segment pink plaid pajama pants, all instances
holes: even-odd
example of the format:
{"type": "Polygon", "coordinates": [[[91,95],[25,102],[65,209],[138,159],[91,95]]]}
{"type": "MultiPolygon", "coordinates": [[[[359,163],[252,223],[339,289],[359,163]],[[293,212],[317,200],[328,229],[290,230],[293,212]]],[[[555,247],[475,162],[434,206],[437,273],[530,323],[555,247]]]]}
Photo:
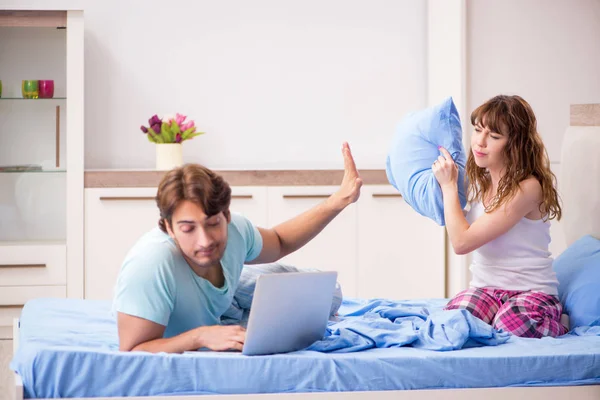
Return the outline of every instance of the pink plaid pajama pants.
{"type": "Polygon", "coordinates": [[[520,337],[539,338],[546,336],[556,337],[567,333],[567,329],[561,322],[562,306],[557,297],[540,292],[524,291],[511,291],[487,287],[482,288],[471,288],[461,292],[448,302],[445,309],[467,309],[471,314],[498,329],[502,329],[520,337]]]}

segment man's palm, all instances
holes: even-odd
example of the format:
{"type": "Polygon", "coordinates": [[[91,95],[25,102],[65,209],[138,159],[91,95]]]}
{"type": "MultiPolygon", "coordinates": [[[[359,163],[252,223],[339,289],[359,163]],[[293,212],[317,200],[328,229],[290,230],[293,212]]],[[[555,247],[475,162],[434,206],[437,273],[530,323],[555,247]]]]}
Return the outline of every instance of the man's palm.
{"type": "Polygon", "coordinates": [[[360,191],[362,184],[362,180],[360,177],[350,150],[348,143],[344,143],[342,147],[342,152],[344,159],[344,176],[338,193],[345,206],[357,201],[360,195],[360,191]]]}

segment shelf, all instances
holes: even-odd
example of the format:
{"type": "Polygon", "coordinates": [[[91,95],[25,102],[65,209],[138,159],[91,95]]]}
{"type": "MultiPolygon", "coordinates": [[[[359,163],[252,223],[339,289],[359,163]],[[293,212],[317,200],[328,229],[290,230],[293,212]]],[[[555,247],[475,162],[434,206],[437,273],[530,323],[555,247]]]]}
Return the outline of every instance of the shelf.
{"type": "Polygon", "coordinates": [[[30,240],[8,241],[0,241],[0,248],[3,247],[50,247],[48,246],[57,247],[66,247],[66,241],[62,240],[30,240]]]}
{"type": "Polygon", "coordinates": [[[61,28],[66,28],[67,16],[67,11],[16,11],[0,10],[0,26],[5,27],[38,27],[61,28]]]}
{"type": "Polygon", "coordinates": [[[43,170],[37,169],[30,169],[22,170],[16,169],[7,171],[0,168],[0,173],[1,173],[46,172],[54,173],[59,172],[65,172],[65,170],[60,168],[60,166],[65,164],[60,162],[60,132],[61,120],[60,111],[61,107],[66,108],[66,105],[59,101],[67,99],[64,97],[53,98],[45,99],[47,98],[37,99],[25,99],[21,97],[5,97],[0,99],[5,101],[4,103],[8,108],[22,108],[18,106],[14,104],[21,104],[24,108],[36,107],[29,103],[23,103],[24,100],[34,101],[41,100],[56,100],[54,103],[46,101],[44,105],[39,107],[45,108],[49,104],[55,107],[55,164],[53,168],[43,170]],[[12,101],[10,100],[17,102],[10,106],[6,101],[12,101]]]}
{"type": "Polygon", "coordinates": [[[31,101],[36,101],[61,100],[66,100],[66,97],[58,97],[48,98],[28,99],[20,97],[0,97],[0,101],[5,100],[11,100],[16,101],[14,100],[19,100],[24,101],[22,100],[31,101]]]}
{"type": "Polygon", "coordinates": [[[66,169],[53,169],[31,170],[6,170],[4,171],[0,169],[0,174],[4,174],[8,173],[13,174],[21,174],[28,173],[26,174],[39,173],[67,173],[66,169]]]}

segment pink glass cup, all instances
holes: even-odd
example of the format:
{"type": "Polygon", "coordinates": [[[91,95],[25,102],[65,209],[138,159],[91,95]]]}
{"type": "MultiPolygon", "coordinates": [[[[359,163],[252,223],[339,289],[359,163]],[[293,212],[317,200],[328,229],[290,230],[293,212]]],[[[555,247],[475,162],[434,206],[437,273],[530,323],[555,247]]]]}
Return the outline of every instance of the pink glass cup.
{"type": "Polygon", "coordinates": [[[52,98],[54,94],[54,81],[52,80],[39,80],[38,86],[39,94],[39,98],[52,98]]]}

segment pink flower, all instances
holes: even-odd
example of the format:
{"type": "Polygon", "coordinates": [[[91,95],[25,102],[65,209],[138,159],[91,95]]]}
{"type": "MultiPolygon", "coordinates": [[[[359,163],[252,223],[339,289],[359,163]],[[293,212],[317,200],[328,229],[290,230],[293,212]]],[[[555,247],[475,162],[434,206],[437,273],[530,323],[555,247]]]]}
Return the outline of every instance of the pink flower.
{"type": "Polygon", "coordinates": [[[194,121],[189,121],[180,126],[181,131],[185,131],[189,129],[194,127],[195,125],[194,121]]]}
{"type": "Polygon", "coordinates": [[[148,129],[144,126],[142,125],[140,128],[145,135],[148,131],[148,129]]]}
{"type": "Polygon", "coordinates": [[[175,143],[180,143],[182,142],[182,138],[180,133],[178,133],[176,134],[175,143]]]}
{"type": "Polygon", "coordinates": [[[182,125],[187,117],[181,114],[177,113],[175,119],[176,123],[180,126],[182,125]]]}

